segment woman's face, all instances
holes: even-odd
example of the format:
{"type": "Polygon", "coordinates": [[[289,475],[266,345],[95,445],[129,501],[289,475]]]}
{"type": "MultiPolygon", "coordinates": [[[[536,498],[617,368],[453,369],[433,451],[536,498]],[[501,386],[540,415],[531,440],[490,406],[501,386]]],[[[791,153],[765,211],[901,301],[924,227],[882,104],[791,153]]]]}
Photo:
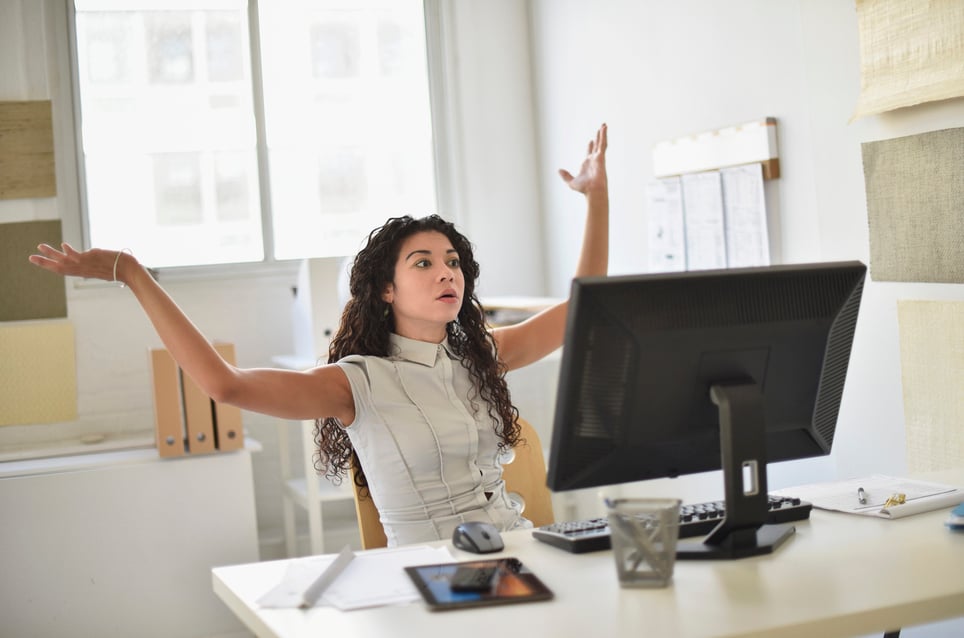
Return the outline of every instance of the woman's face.
{"type": "Polygon", "coordinates": [[[381,298],[391,305],[397,333],[408,338],[437,343],[445,339],[445,325],[457,317],[462,304],[465,284],[459,255],[445,235],[436,231],[423,231],[410,236],[402,243],[395,266],[393,282],[387,286],[381,298]]]}

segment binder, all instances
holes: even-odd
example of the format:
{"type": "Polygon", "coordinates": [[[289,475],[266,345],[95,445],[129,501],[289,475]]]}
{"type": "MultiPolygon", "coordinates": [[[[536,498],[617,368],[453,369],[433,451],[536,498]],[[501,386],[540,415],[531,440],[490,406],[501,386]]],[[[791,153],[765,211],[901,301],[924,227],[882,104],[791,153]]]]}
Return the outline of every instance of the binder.
{"type": "Polygon", "coordinates": [[[192,454],[210,453],[216,451],[215,442],[213,408],[213,402],[190,377],[181,371],[180,375],[184,404],[184,410],[188,452],[192,454]]]}
{"type": "Polygon", "coordinates": [[[154,401],[156,446],[161,457],[176,457],[185,455],[184,429],[182,417],[181,396],[178,367],[169,353],[163,349],[151,349],[150,353],[154,401]]]}
{"type": "MultiPolygon", "coordinates": [[[[219,451],[229,451],[244,448],[244,434],[241,419],[241,410],[235,406],[212,401],[214,405],[214,426],[216,446],[219,451]]],[[[215,343],[214,347],[224,360],[232,365],[236,365],[235,348],[233,344],[227,343],[215,343]]]]}
{"type": "MultiPolygon", "coordinates": [[[[155,405],[155,424],[156,444],[161,457],[168,457],[236,450],[244,447],[244,436],[241,418],[241,410],[237,407],[216,402],[204,393],[194,381],[178,367],[170,353],[164,349],[150,349],[155,405]]],[[[214,347],[221,357],[231,365],[235,365],[235,349],[232,343],[213,343],[214,347]]]]}

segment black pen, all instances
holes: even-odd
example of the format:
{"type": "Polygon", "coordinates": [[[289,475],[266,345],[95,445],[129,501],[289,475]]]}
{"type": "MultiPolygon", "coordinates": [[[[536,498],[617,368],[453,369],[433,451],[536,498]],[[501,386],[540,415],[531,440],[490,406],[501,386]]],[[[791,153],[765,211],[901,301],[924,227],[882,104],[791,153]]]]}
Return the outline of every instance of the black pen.
{"type": "Polygon", "coordinates": [[[857,492],[857,497],[860,504],[867,504],[867,495],[865,491],[862,487],[858,487],[857,492]]]}

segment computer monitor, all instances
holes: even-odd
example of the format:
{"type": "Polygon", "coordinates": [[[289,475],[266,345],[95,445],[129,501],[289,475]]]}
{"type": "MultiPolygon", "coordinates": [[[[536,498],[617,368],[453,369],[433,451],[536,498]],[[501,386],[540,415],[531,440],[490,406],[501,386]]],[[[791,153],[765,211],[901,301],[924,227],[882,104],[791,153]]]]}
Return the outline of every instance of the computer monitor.
{"type": "Polygon", "coordinates": [[[832,447],[866,272],[866,265],[856,261],[658,274],[577,278],[572,285],[548,470],[548,485],[554,492],[723,469],[726,518],[703,542],[679,542],[678,558],[733,558],[770,552],[795,530],[792,526],[765,526],[768,501],[766,463],[829,454],[832,447]]]}

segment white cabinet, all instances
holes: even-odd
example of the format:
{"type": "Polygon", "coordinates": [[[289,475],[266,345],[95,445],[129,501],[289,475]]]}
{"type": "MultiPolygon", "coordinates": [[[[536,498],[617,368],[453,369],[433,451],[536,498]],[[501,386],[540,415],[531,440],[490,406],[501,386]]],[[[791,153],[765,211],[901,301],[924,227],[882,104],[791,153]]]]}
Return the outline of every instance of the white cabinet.
{"type": "Polygon", "coordinates": [[[0,463],[0,546],[4,547],[0,577],[0,634],[7,636],[126,636],[151,637],[227,635],[241,631],[242,625],[211,591],[211,568],[259,560],[251,452],[261,448],[257,442],[248,438],[245,450],[161,460],[154,448],[128,450],[0,463]]]}

